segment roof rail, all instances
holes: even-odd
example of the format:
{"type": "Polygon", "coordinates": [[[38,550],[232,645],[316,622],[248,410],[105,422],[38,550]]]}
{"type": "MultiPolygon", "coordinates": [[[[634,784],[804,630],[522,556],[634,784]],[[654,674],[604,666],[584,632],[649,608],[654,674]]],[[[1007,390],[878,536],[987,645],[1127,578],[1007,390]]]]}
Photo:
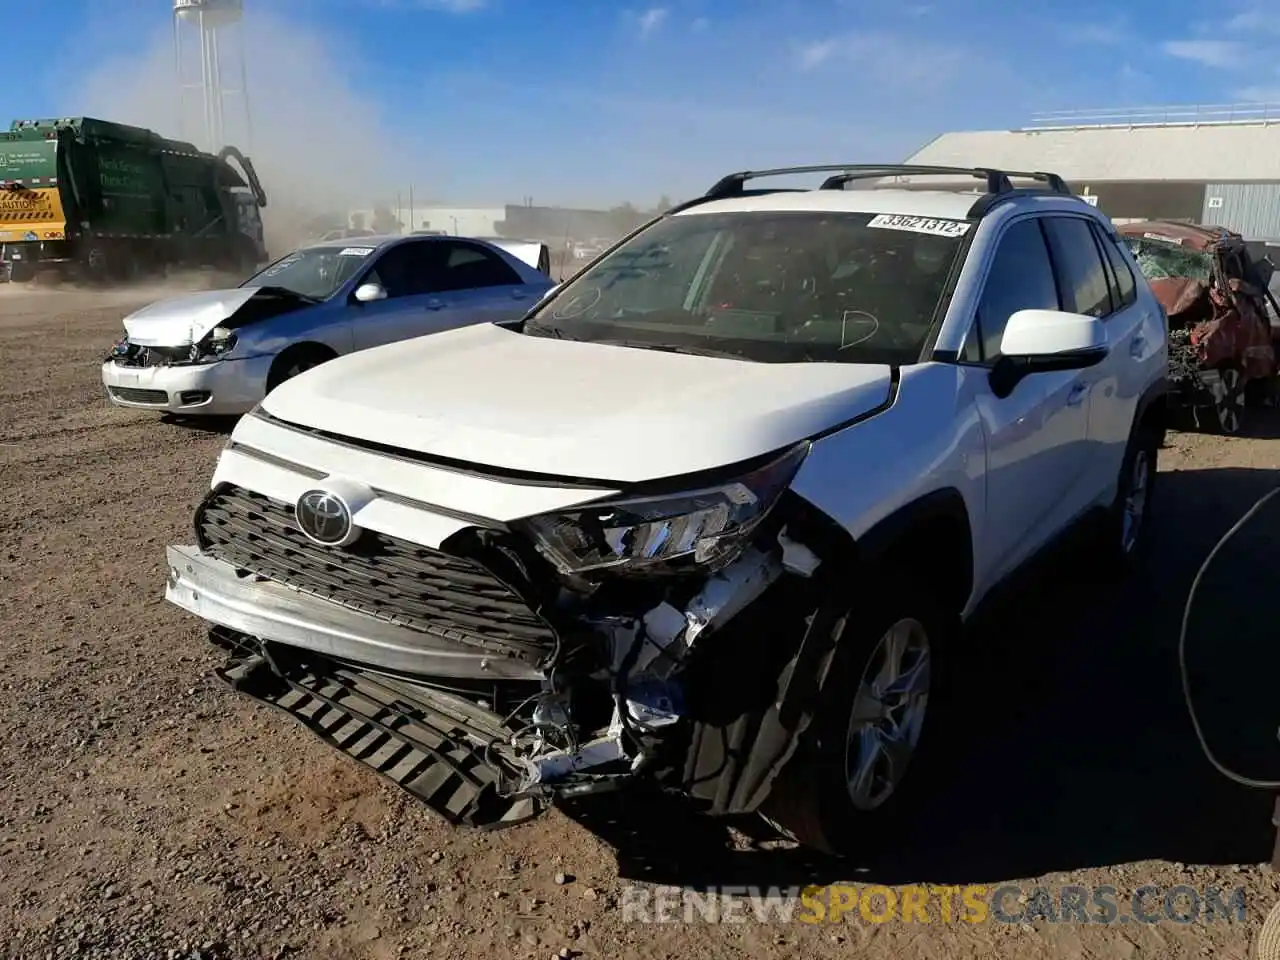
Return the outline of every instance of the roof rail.
{"type": "Polygon", "coordinates": [[[700,200],[712,200],[744,195],[745,182],[765,177],[811,173],[831,173],[819,189],[840,190],[850,181],[914,175],[959,175],[985,180],[988,194],[1006,193],[1014,190],[1011,178],[1029,179],[1044,183],[1054,192],[1071,195],[1071,190],[1063,178],[1056,174],[1043,172],[1006,171],[994,168],[979,167],[975,168],[901,164],[832,164],[745,171],[729,174],[717,181],[700,200]]]}

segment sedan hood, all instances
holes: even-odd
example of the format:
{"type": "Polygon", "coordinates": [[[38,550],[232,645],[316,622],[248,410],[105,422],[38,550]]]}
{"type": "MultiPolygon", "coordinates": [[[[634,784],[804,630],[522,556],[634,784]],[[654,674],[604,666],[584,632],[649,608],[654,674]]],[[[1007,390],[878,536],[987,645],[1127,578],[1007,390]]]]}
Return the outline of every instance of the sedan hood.
{"type": "Polygon", "coordinates": [[[141,346],[170,347],[188,346],[199,341],[222,322],[229,318],[259,291],[256,287],[203,291],[165,299],[138,310],[124,318],[123,323],[130,342],[141,346]]]}
{"type": "Polygon", "coordinates": [[[873,410],[891,396],[891,372],[888,366],[827,363],[769,364],[529,336],[486,323],[361,351],[333,360],[281,385],[267,396],[262,408],[277,419],[347,437],[483,466],[555,476],[635,483],[730,465],[783,447],[873,410]]]}

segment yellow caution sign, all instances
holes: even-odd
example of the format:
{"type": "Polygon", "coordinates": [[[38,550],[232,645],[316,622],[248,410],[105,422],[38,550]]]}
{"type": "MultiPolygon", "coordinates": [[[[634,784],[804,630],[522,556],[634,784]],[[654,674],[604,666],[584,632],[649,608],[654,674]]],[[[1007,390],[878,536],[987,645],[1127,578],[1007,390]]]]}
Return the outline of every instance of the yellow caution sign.
{"type": "Polygon", "coordinates": [[[66,218],[59,190],[55,187],[44,187],[33,189],[0,189],[0,241],[13,242],[27,240],[56,240],[65,238],[66,218]]]}

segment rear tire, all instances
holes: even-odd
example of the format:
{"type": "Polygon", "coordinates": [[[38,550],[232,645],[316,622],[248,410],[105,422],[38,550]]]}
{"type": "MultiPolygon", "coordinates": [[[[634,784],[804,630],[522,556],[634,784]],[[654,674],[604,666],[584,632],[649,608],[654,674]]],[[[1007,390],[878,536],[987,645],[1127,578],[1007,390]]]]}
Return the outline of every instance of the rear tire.
{"type": "Polygon", "coordinates": [[[769,821],[803,845],[836,856],[873,851],[881,843],[899,843],[908,836],[913,818],[923,813],[939,711],[944,704],[947,655],[959,620],[926,594],[896,584],[882,583],[865,594],[872,602],[860,601],[836,624],[841,636],[813,719],[804,739],[774,785],[761,810],[769,821]],[[896,680],[884,669],[897,660],[896,680]]]}
{"type": "Polygon", "coordinates": [[[1116,497],[1103,519],[1095,549],[1100,568],[1105,576],[1124,577],[1139,565],[1145,552],[1151,507],[1157,483],[1160,437],[1158,431],[1143,422],[1134,427],[1119,473],[1116,497]]]}

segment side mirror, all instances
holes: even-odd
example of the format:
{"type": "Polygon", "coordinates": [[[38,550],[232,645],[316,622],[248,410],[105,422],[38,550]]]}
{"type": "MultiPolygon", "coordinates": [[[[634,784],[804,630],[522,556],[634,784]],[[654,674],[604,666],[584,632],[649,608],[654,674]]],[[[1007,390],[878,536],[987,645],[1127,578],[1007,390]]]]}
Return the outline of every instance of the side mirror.
{"type": "Polygon", "coordinates": [[[993,392],[1000,398],[1008,396],[1025,377],[1039,373],[1085,369],[1095,365],[1105,358],[1108,352],[1106,326],[1098,318],[1079,314],[1039,309],[1016,311],[1009,319],[1001,341],[1001,356],[991,370],[990,381],[993,392]]]}
{"type": "Polygon", "coordinates": [[[380,284],[374,283],[365,283],[358,287],[354,292],[354,297],[356,301],[364,303],[383,300],[387,298],[387,291],[380,284]]]}

